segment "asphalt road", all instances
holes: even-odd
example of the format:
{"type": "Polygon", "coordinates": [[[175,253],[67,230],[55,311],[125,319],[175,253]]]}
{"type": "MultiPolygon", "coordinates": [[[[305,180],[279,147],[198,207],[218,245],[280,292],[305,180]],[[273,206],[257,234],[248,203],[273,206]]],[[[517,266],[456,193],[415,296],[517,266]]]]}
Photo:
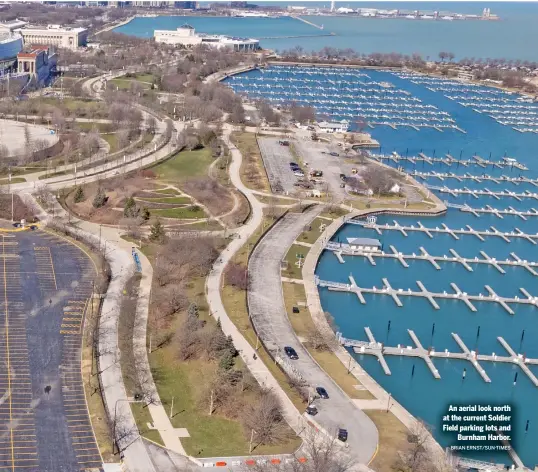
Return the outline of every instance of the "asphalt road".
{"type": "Polygon", "coordinates": [[[290,213],[280,220],[261,241],[253,252],[248,264],[250,288],[248,294],[249,311],[257,332],[267,348],[274,354],[284,357],[282,350],[284,346],[291,346],[297,351],[299,360],[285,362],[293,369],[292,374],[296,372],[312,387],[323,386],[327,391],[329,396],[328,400],[316,399],[315,404],[320,412],[314,418],[328,434],[335,434],[338,428],[345,428],[349,431],[348,445],[359,463],[367,464],[374,454],[378,443],[378,433],[374,424],[348,397],[318,365],[310,356],[297,337],[289,321],[284,303],[281,284],[280,265],[289,247],[307,224],[315,218],[317,211],[311,211],[301,214],[290,213]]]}
{"type": "Polygon", "coordinates": [[[100,470],[102,463],[88,415],[81,378],[80,350],[83,316],[91,294],[91,281],[95,274],[92,262],[79,249],[62,239],[39,230],[34,232],[0,233],[0,328],[0,399],[0,470],[11,471],[69,472],[89,469],[100,470]]]}

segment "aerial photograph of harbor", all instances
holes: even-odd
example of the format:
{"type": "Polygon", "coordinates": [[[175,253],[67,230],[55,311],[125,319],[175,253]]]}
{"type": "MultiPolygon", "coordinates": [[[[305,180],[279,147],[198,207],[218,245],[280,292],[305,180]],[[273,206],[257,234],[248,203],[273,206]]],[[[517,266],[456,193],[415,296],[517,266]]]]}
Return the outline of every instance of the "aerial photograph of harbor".
{"type": "Polygon", "coordinates": [[[538,53],[538,1],[336,1],[9,0],[0,2],[0,351],[0,472],[192,472],[200,470],[246,472],[485,472],[538,470],[538,53]]]}

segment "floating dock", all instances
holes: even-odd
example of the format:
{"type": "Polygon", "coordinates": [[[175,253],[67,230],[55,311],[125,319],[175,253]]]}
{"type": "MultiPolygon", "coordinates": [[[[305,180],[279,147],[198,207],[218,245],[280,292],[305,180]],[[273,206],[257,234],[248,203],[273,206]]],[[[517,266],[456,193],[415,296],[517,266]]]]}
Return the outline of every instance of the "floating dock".
{"type": "Polygon", "coordinates": [[[487,188],[483,190],[472,190],[465,187],[461,189],[455,189],[444,186],[443,187],[431,185],[425,185],[429,189],[438,191],[442,193],[447,193],[455,197],[462,195],[469,195],[478,199],[481,196],[487,196],[492,197],[498,200],[501,198],[513,198],[519,201],[528,198],[538,200],[538,193],[526,192],[512,192],[507,190],[497,191],[492,191],[487,188]]]}
{"type": "Polygon", "coordinates": [[[407,237],[409,232],[422,232],[426,234],[431,238],[433,234],[438,233],[451,235],[454,239],[458,240],[460,235],[467,235],[474,236],[483,241],[485,237],[499,237],[509,244],[512,238],[517,238],[524,239],[536,246],[538,239],[538,233],[532,234],[525,233],[516,227],[510,232],[501,232],[491,225],[489,230],[475,230],[470,225],[466,225],[466,229],[454,229],[448,228],[443,222],[442,227],[425,227],[421,222],[417,222],[418,226],[410,225],[400,225],[395,219],[393,225],[387,224],[370,224],[362,220],[348,220],[347,223],[359,225],[374,230],[381,236],[383,230],[389,230],[398,231],[403,235],[407,237]]]}
{"type": "Polygon", "coordinates": [[[483,181],[492,181],[496,183],[507,182],[517,185],[523,183],[530,184],[538,188],[538,179],[533,179],[525,177],[511,177],[504,175],[496,177],[485,175],[476,176],[469,173],[463,174],[432,172],[424,172],[414,171],[409,173],[409,175],[420,178],[424,180],[428,178],[436,178],[442,181],[445,179],[455,179],[461,182],[465,180],[471,180],[480,183],[483,181]]]}
{"type": "Polygon", "coordinates": [[[474,368],[486,383],[491,383],[491,380],[480,362],[507,363],[518,365],[535,387],[538,387],[538,379],[527,365],[538,365],[538,359],[528,358],[521,354],[517,354],[503,337],[496,338],[508,354],[504,356],[493,353],[489,355],[479,354],[475,350],[470,350],[457,333],[450,333],[462,352],[437,351],[432,347],[425,349],[414,331],[408,329],[408,334],[416,347],[399,345],[391,347],[382,345],[384,343],[377,342],[370,328],[366,327],[365,331],[367,335],[368,341],[362,341],[345,338],[340,333],[336,333],[337,338],[341,345],[351,348],[357,354],[373,355],[377,357],[386,375],[392,374],[384,357],[389,355],[422,358],[435,378],[440,379],[440,375],[434,364],[432,359],[456,359],[470,362],[474,368]]]}
{"type": "Polygon", "coordinates": [[[325,249],[332,251],[341,262],[343,262],[342,256],[359,256],[366,257],[372,265],[376,265],[375,258],[386,258],[395,259],[399,261],[403,267],[409,268],[408,260],[421,260],[429,262],[438,270],[442,270],[438,262],[451,263],[459,263],[467,270],[471,272],[473,271],[471,264],[481,264],[490,265],[496,269],[502,274],[506,274],[503,266],[512,267],[521,267],[525,269],[534,276],[538,276],[535,268],[538,268],[538,262],[523,260],[513,252],[509,253],[512,259],[504,259],[502,260],[490,257],[486,252],[480,251],[482,258],[476,257],[472,258],[460,256],[454,249],[449,249],[451,256],[444,255],[438,256],[429,254],[423,246],[419,248],[421,254],[404,254],[398,251],[394,246],[390,245],[391,253],[387,253],[383,251],[367,251],[354,249],[350,244],[330,242],[325,245],[325,249]]]}
{"type": "Polygon", "coordinates": [[[505,297],[499,296],[489,285],[485,285],[487,294],[480,293],[474,295],[461,291],[455,283],[450,284],[455,293],[450,293],[446,291],[440,292],[432,292],[426,289],[420,280],[416,282],[420,290],[402,289],[403,288],[394,289],[389,282],[387,278],[382,278],[383,287],[378,288],[374,286],[373,288],[359,287],[354,280],[350,275],[350,283],[346,284],[342,283],[322,280],[316,277],[316,282],[318,286],[327,288],[332,291],[347,292],[351,292],[356,294],[361,304],[366,304],[365,293],[370,294],[391,296],[397,306],[402,307],[401,297],[417,297],[426,298],[436,310],[440,308],[435,299],[458,300],[464,302],[472,312],[478,311],[472,302],[484,302],[495,303],[503,307],[508,314],[513,315],[515,314],[510,305],[529,305],[538,307],[538,296],[534,296],[528,293],[524,288],[519,288],[523,296],[505,297]]]}

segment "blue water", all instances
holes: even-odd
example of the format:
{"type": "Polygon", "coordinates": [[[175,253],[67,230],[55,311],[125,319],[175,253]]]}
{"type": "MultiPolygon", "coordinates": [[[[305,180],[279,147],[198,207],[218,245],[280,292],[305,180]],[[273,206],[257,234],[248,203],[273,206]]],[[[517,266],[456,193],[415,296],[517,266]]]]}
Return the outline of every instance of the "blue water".
{"type": "MultiPolygon", "coordinates": [[[[477,176],[484,175],[536,178],[538,167],[535,151],[538,145],[538,134],[516,132],[511,125],[503,125],[490,116],[493,112],[480,114],[446,97],[464,93],[466,86],[456,83],[442,84],[457,91],[429,91],[419,77],[380,71],[357,71],[356,76],[340,69],[287,71],[273,67],[263,72],[253,71],[226,81],[229,86],[252,97],[263,96],[277,104],[293,98],[299,101],[308,101],[326,111],[319,99],[331,98],[332,118],[341,118],[347,106],[389,108],[399,114],[396,100],[380,97],[375,84],[390,82],[395,90],[391,97],[408,97],[407,114],[397,119],[405,121],[416,111],[416,106],[433,105],[430,116],[448,116],[467,133],[444,127],[443,132],[430,128],[421,128],[377,126],[370,132],[382,144],[384,152],[413,156],[422,151],[428,155],[442,156],[449,152],[457,158],[470,159],[475,154],[500,163],[505,155],[515,158],[530,169],[470,166],[403,162],[399,164],[409,171],[468,173],[477,176]],[[339,102],[338,91],[362,86],[356,98],[339,102]],[[362,101],[363,90],[374,90],[371,100],[362,101]],[[272,80],[283,73],[286,79],[279,82],[272,80]],[[324,77],[327,82],[323,88],[316,81],[324,77]]],[[[399,307],[386,295],[365,294],[366,304],[362,305],[355,294],[319,289],[323,309],[332,315],[339,330],[348,338],[367,340],[364,328],[369,327],[377,340],[391,346],[413,344],[406,330],[413,329],[424,346],[432,346],[438,351],[461,352],[450,333],[458,333],[469,348],[485,354],[507,355],[497,338],[501,336],[519,353],[538,359],[538,308],[532,305],[512,304],[515,315],[510,315],[497,303],[473,302],[478,311],[473,312],[461,301],[440,299],[438,311],[426,299],[401,296],[403,307],[399,307]]],[[[447,445],[450,438],[439,430],[440,420],[449,403],[511,403],[516,409],[513,446],[528,467],[538,463],[538,451],[534,446],[538,438],[538,390],[517,366],[481,362],[493,382],[485,383],[468,362],[438,359],[433,360],[442,378],[436,381],[422,360],[387,356],[392,375],[385,375],[375,358],[356,355],[357,359],[376,380],[412,413],[436,428],[434,434],[441,444],[447,445]],[[528,434],[523,434],[527,419],[530,423],[528,434]],[[462,381],[463,368],[468,370],[466,378],[462,381]],[[512,385],[517,371],[517,384],[512,385]]],[[[485,285],[489,285],[499,296],[522,297],[521,287],[536,297],[538,278],[522,267],[505,267],[504,275],[492,266],[471,263],[472,273],[457,263],[439,262],[441,270],[436,269],[427,261],[408,261],[410,268],[404,268],[397,260],[376,258],[376,267],[362,257],[345,257],[345,264],[340,264],[332,253],[326,251],[320,258],[316,272],[320,279],[347,283],[351,273],[359,286],[382,288],[382,278],[387,278],[394,288],[417,290],[419,280],[431,291],[452,293],[451,281],[468,294],[487,294],[485,285]]],[[[420,253],[421,246],[434,256],[450,255],[450,249],[467,258],[481,257],[480,250],[499,260],[511,259],[511,252],[528,261],[538,261],[538,247],[526,240],[514,238],[508,243],[497,237],[486,237],[484,242],[472,235],[461,235],[458,241],[448,234],[436,234],[430,239],[426,234],[409,231],[407,238],[399,232],[387,230],[380,236],[373,230],[348,223],[333,238],[344,243],[348,237],[372,237],[380,239],[386,252],[391,245],[404,254],[420,253]]],[[[440,227],[443,222],[454,230],[470,226],[478,230],[496,229],[509,232],[517,228],[532,234],[538,233],[538,215],[525,220],[511,214],[501,218],[487,213],[479,217],[451,208],[444,217],[378,216],[378,224],[391,223],[396,220],[403,225],[417,225],[418,221],[431,228],[440,227]]],[[[501,209],[527,210],[538,207],[538,200],[531,198],[522,199],[462,196],[453,197],[443,193],[442,199],[482,209],[486,205],[501,209]]],[[[429,184],[459,188],[538,192],[533,184],[448,179],[442,180],[432,177],[422,181],[429,184]]],[[[476,108],[492,102],[501,111],[504,104],[524,113],[514,117],[534,123],[538,105],[522,103],[516,95],[499,94],[495,102],[488,101],[489,89],[478,87],[465,96],[486,98],[477,102],[476,108]]],[[[479,459],[510,463],[506,453],[473,454],[479,459]]],[[[538,376],[538,368],[532,365],[531,370],[538,376]]]]}
{"type": "MultiPolygon", "coordinates": [[[[424,58],[437,59],[439,51],[451,51],[459,58],[504,58],[538,61],[538,49],[533,46],[538,43],[538,4],[531,2],[495,2],[490,5],[479,2],[391,2],[371,3],[339,2],[343,6],[370,8],[436,10],[478,14],[487,6],[501,17],[502,21],[418,21],[401,19],[385,20],[362,18],[310,16],[306,19],[324,27],[323,33],[334,32],[336,36],[271,39],[261,40],[262,47],[279,50],[300,46],[306,51],[317,51],[327,46],[342,49],[351,48],[361,53],[384,52],[396,52],[404,54],[420,53],[424,58]]],[[[202,32],[254,37],[297,36],[317,34],[321,31],[296,20],[285,18],[280,19],[191,17],[177,17],[138,18],[114,31],[144,37],[152,37],[154,29],[174,29],[187,22],[202,32]]],[[[316,2],[319,7],[329,3],[316,2]]]]}

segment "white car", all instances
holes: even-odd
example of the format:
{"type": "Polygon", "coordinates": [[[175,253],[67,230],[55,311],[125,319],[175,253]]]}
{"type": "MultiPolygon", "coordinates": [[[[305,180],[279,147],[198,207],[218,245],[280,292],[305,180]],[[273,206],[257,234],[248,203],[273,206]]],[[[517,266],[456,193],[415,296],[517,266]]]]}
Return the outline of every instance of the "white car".
{"type": "Polygon", "coordinates": [[[300,177],[304,177],[305,173],[299,170],[297,171],[296,172],[295,170],[294,175],[300,177]]]}

